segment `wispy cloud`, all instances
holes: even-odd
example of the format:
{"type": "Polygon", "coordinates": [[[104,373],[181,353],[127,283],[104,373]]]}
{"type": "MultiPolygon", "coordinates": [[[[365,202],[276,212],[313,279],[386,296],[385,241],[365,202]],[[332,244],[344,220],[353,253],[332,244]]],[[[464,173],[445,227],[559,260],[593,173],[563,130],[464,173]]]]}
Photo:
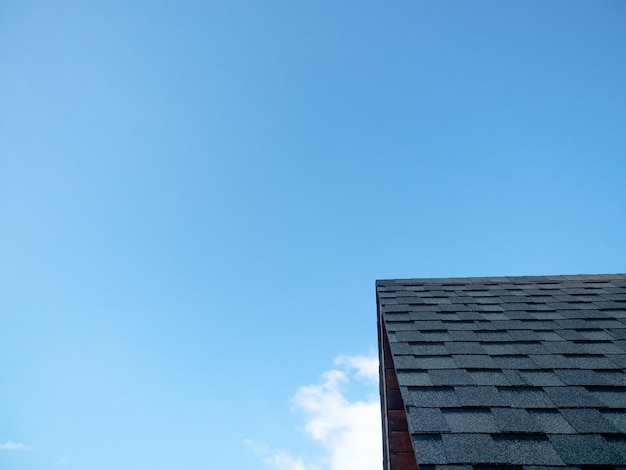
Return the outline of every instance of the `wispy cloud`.
{"type": "Polygon", "coordinates": [[[17,443],[10,440],[5,443],[1,444],[0,445],[0,450],[11,451],[28,451],[32,450],[32,448],[23,444],[24,443],[17,443]]]}
{"type": "Polygon", "coordinates": [[[370,381],[374,385],[378,386],[379,374],[379,363],[377,357],[371,355],[369,356],[338,356],[334,361],[335,365],[344,366],[355,370],[357,375],[370,381]]]}
{"type": "Polygon", "coordinates": [[[247,445],[262,459],[265,464],[278,470],[320,470],[315,465],[306,463],[300,458],[296,458],[288,452],[271,449],[266,445],[247,439],[243,442],[247,445]]]}
{"type": "Polygon", "coordinates": [[[308,436],[322,445],[326,455],[313,459],[305,459],[293,456],[290,452],[272,450],[266,446],[248,442],[267,465],[279,470],[379,470],[382,462],[380,408],[377,392],[378,374],[378,359],[374,356],[338,356],[334,362],[338,367],[323,373],[321,384],[302,386],[292,400],[292,410],[304,412],[305,420],[304,431],[308,436]],[[346,398],[345,392],[355,377],[364,379],[368,386],[368,394],[360,400],[351,401],[346,398]],[[315,463],[304,463],[312,460],[315,463]]]}

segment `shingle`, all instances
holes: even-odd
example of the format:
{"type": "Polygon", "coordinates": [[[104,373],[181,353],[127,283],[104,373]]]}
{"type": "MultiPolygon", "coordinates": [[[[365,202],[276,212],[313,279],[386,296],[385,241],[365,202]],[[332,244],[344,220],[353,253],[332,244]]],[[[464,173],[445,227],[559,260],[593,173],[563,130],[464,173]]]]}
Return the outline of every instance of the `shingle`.
{"type": "Polygon", "coordinates": [[[601,310],[622,309],[624,308],[624,304],[622,302],[606,301],[598,300],[594,300],[593,303],[596,306],[601,310]]]}
{"type": "Polygon", "coordinates": [[[428,298],[430,294],[426,292],[419,292],[405,291],[407,292],[397,293],[395,294],[399,304],[405,304],[409,305],[414,308],[418,306],[422,309],[426,304],[425,299],[428,298]]]}
{"type": "Polygon", "coordinates": [[[570,407],[574,408],[579,407],[600,407],[604,404],[600,401],[584,388],[580,387],[570,386],[568,387],[544,387],[544,390],[551,401],[559,408],[570,407]]]}
{"type": "Polygon", "coordinates": [[[609,382],[601,376],[592,370],[570,369],[564,369],[562,370],[555,370],[556,375],[567,385],[609,385],[609,382]]]}
{"type": "Polygon", "coordinates": [[[424,367],[417,366],[417,364],[414,356],[394,356],[393,360],[394,366],[397,371],[402,370],[408,370],[421,369],[424,367]]]}
{"type": "Polygon", "coordinates": [[[444,464],[449,462],[444,451],[444,446],[440,435],[413,435],[411,436],[416,459],[420,465],[420,466],[430,464],[444,464]]]}
{"type": "Polygon", "coordinates": [[[455,313],[467,311],[470,311],[469,307],[463,303],[462,299],[458,297],[453,298],[449,298],[451,304],[447,305],[439,305],[439,312],[451,312],[455,313]]]}
{"type": "Polygon", "coordinates": [[[512,330],[508,332],[512,338],[516,340],[527,341],[537,341],[541,339],[539,335],[535,332],[530,330],[512,330]]]}
{"type": "Polygon", "coordinates": [[[528,355],[532,360],[539,368],[546,369],[566,369],[571,367],[570,361],[562,355],[556,354],[552,354],[548,355],[528,355]]]}
{"type": "Polygon", "coordinates": [[[483,346],[488,355],[512,355],[519,354],[515,346],[515,343],[485,343],[483,346]]]}
{"type": "Polygon", "coordinates": [[[442,322],[444,327],[445,328],[450,331],[459,330],[467,330],[467,331],[476,329],[475,322],[470,320],[464,321],[443,320],[442,322]]]}
{"type": "Polygon", "coordinates": [[[396,356],[403,355],[413,355],[413,351],[411,347],[408,343],[400,342],[390,342],[390,347],[392,355],[396,356]]]}
{"type": "Polygon", "coordinates": [[[480,339],[474,331],[458,330],[453,330],[448,333],[448,339],[443,341],[453,341],[470,342],[479,341],[480,339]]]}
{"type": "Polygon", "coordinates": [[[622,435],[608,435],[604,436],[609,446],[609,448],[619,456],[617,462],[620,464],[626,464],[626,436],[622,435]]]}
{"type": "Polygon", "coordinates": [[[611,449],[607,442],[602,436],[594,435],[550,435],[549,438],[557,452],[566,464],[578,465],[622,465],[626,463],[615,450],[611,449]]]}
{"type": "MultiPolygon", "coordinates": [[[[524,312],[528,311],[531,307],[530,303],[524,302],[519,301],[517,302],[505,302],[503,306],[505,309],[507,313],[511,311],[517,311],[524,312]]],[[[521,300],[525,298],[520,296],[520,298],[516,300],[521,300]]]]}
{"type": "Polygon", "coordinates": [[[476,336],[479,341],[483,341],[487,342],[498,341],[500,342],[505,341],[514,341],[507,331],[477,331],[476,336]]]}
{"type": "MultiPolygon", "coordinates": [[[[595,373],[600,379],[605,381],[607,385],[626,387],[626,371],[620,370],[602,370],[595,373]]],[[[587,384],[590,385],[597,385],[595,384],[587,384]]],[[[596,384],[599,385],[605,385],[603,384],[596,384]]]]}
{"type": "Polygon", "coordinates": [[[420,337],[422,341],[434,341],[439,342],[448,341],[450,338],[450,334],[446,331],[442,330],[438,330],[428,331],[425,330],[420,332],[420,337]]]}
{"type": "Polygon", "coordinates": [[[455,362],[451,356],[415,356],[415,364],[421,369],[454,369],[458,367],[455,362]]]}
{"type": "Polygon", "coordinates": [[[482,290],[473,289],[467,291],[471,297],[490,297],[493,295],[490,291],[490,287],[486,286],[483,286],[482,290]]]}
{"type": "Polygon", "coordinates": [[[549,302],[554,300],[554,297],[550,295],[546,295],[545,291],[542,296],[542,294],[540,294],[532,295],[528,297],[528,301],[533,303],[542,304],[549,302]]]}
{"type": "Polygon", "coordinates": [[[562,339],[567,340],[585,340],[586,338],[578,332],[574,330],[557,330],[556,332],[562,339]]]}
{"type": "Polygon", "coordinates": [[[599,355],[571,355],[566,357],[570,362],[570,367],[573,367],[581,369],[615,369],[615,363],[611,361],[607,358],[603,356],[599,355]]]}
{"type": "Polygon", "coordinates": [[[497,432],[498,428],[489,409],[447,409],[444,413],[445,418],[452,432],[469,433],[488,433],[497,432]]]}
{"type": "MultiPolygon", "coordinates": [[[[489,321],[484,319],[482,320],[476,320],[475,322],[475,326],[474,330],[477,332],[480,331],[482,332],[495,331],[502,328],[497,328],[494,322],[489,321]]],[[[477,338],[480,338],[479,337],[477,333],[477,338]]]]}
{"type": "Polygon", "coordinates": [[[586,310],[595,310],[598,308],[596,304],[589,301],[585,301],[584,299],[574,297],[571,303],[570,301],[570,303],[575,309],[586,310]]]}
{"type": "Polygon", "coordinates": [[[623,433],[626,433],[626,410],[618,410],[616,411],[606,411],[602,413],[606,419],[623,433]]]}
{"type": "Polygon", "coordinates": [[[583,339],[596,340],[611,340],[616,339],[612,335],[605,331],[583,330],[578,331],[583,339]]]}
{"type": "Polygon", "coordinates": [[[420,342],[418,343],[406,343],[412,354],[417,355],[444,355],[448,354],[446,347],[443,343],[433,342],[420,342]]]}
{"type": "Polygon", "coordinates": [[[394,341],[403,342],[425,341],[424,335],[418,331],[399,331],[395,332],[393,331],[389,331],[389,341],[392,342],[394,341]]]}
{"type": "Polygon", "coordinates": [[[449,463],[478,463],[482,462],[491,463],[498,462],[498,448],[494,443],[490,435],[486,434],[444,434],[442,437],[445,453],[449,463]]]}
{"type": "Polygon", "coordinates": [[[618,302],[622,302],[626,301],[626,293],[612,293],[607,290],[602,289],[602,292],[601,297],[605,300],[618,302]]]}
{"type": "Polygon", "coordinates": [[[516,289],[513,289],[508,291],[506,295],[499,296],[504,304],[511,304],[522,303],[526,296],[523,292],[516,289]]]}
{"type": "Polygon", "coordinates": [[[384,304],[382,309],[384,314],[391,313],[407,313],[411,311],[411,307],[407,304],[395,304],[397,305],[389,304],[384,304]]]}
{"type": "Polygon", "coordinates": [[[440,370],[430,370],[429,373],[433,385],[475,385],[475,382],[471,376],[467,371],[460,369],[442,369],[440,370]]]}
{"type": "Polygon", "coordinates": [[[418,371],[412,370],[410,371],[397,371],[397,378],[400,385],[405,386],[424,386],[433,385],[427,371],[418,371]]]}
{"type": "Polygon", "coordinates": [[[565,319],[563,320],[558,320],[557,323],[559,325],[556,329],[582,329],[597,328],[597,326],[590,325],[591,323],[584,319],[565,319]]]}
{"type": "Polygon", "coordinates": [[[501,432],[526,433],[542,432],[542,429],[538,422],[524,409],[508,408],[493,408],[492,413],[498,427],[501,432]]]}
{"type": "Polygon", "coordinates": [[[486,407],[503,406],[505,402],[495,387],[491,386],[481,386],[467,387],[461,386],[459,387],[455,387],[455,394],[461,406],[486,407]]]}
{"type": "Polygon", "coordinates": [[[489,369],[496,369],[498,368],[494,361],[492,357],[487,355],[452,355],[454,361],[459,368],[489,369]]]}
{"type": "Polygon", "coordinates": [[[507,463],[519,465],[563,465],[564,463],[548,439],[539,437],[521,436],[498,436],[494,440],[500,454],[507,463]]]}
{"type": "Polygon", "coordinates": [[[415,328],[419,331],[428,330],[439,330],[444,329],[444,327],[441,321],[436,321],[430,320],[432,321],[423,320],[425,321],[415,320],[414,323],[415,328]]]}
{"type": "Polygon", "coordinates": [[[601,414],[595,409],[586,408],[588,409],[561,409],[560,412],[569,423],[580,433],[618,433],[621,431],[612,424],[601,414]]]}
{"type": "Polygon", "coordinates": [[[609,360],[616,365],[621,368],[626,368],[626,354],[622,354],[618,355],[612,355],[608,357],[609,360]]]}
{"type": "Polygon", "coordinates": [[[528,319],[526,320],[520,320],[520,325],[518,329],[528,329],[536,331],[541,331],[539,330],[547,331],[547,330],[551,331],[559,328],[558,324],[552,320],[543,319],[539,320],[528,319]]]}
{"type": "Polygon", "coordinates": [[[432,298],[423,298],[426,304],[433,304],[439,306],[443,304],[450,304],[450,300],[446,298],[442,297],[437,297],[433,296],[432,298]]]}
{"type": "Polygon", "coordinates": [[[482,315],[483,319],[492,321],[495,320],[508,320],[508,318],[505,313],[495,312],[483,312],[482,315]]]}
{"type": "Polygon", "coordinates": [[[450,428],[442,412],[439,408],[421,408],[409,406],[407,409],[407,419],[410,433],[433,433],[449,432],[450,428]]]}
{"type": "MultiPolygon", "coordinates": [[[[409,314],[411,320],[427,320],[442,321],[442,314],[437,311],[423,311],[417,312],[411,311],[409,314]]],[[[441,327],[444,329],[446,327],[441,327]]]]}
{"type": "Polygon", "coordinates": [[[590,353],[610,355],[617,354],[625,354],[625,351],[617,345],[613,343],[609,342],[596,342],[592,343],[588,343],[584,344],[585,349],[590,353]]]}
{"type": "Polygon", "coordinates": [[[499,387],[498,389],[503,401],[513,408],[550,408],[554,407],[554,404],[542,389],[534,387],[499,387]]]}
{"type": "Polygon", "coordinates": [[[555,311],[551,310],[547,310],[545,311],[541,311],[534,313],[534,317],[535,315],[537,319],[544,319],[557,320],[564,319],[563,315],[555,311]]]}
{"type": "Polygon", "coordinates": [[[414,330],[414,326],[412,321],[386,321],[386,327],[389,332],[404,331],[414,330]]]}
{"type": "Polygon", "coordinates": [[[563,310],[559,312],[564,319],[579,319],[586,318],[590,316],[596,317],[600,317],[605,314],[597,310],[563,310]]]}
{"type": "Polygon", "coordinates": [[[564,384],[554,372],[545,370],[524,370],[519,372],[520,375],[528,385],[537,386],[560,386],[564,384]]]}
{"type": "MultiPolygon", "coordinates": [[[[527,310],[528,309],[520,310],[508,309],[508,305],[504,305],[507,310],[503,313],[511,320],[522,320],[524,319],[531,320],[535,318],[535,313],[527,310]]],[[[526,307],[530,307],[528,304],[526,307]]]]}
{"type": "MultiPolygon", "coordinates": [[[[458,314],[458,318],[462,320],[482,320],[483,318],[482,314],[478,312],[470,311],[459,311],[458,314]]],[[[468,305],[468,308],[472,306],[468,305]]]]}
{"type": "Polygon", "coordinates": [[[607,406],[611,408],[622,408],[626,409],[626,392],[623,388],[613,387],[608,388],[596,389],[590,388],[591,392],[588,392],[600,402],[599,407],[607,406]]]}
{"type": "Polygon", "coordinates": [[[571,341],[556,341],[552,342],[546,342],[542,345],[551,353],[563,354],[580,353],[586,353],[591,351],[586,350],[585,345],[578,344],[571,341]]]}
{"type": "Polygon", "coordinates": [[[537,335],[539,340],[544,341],[561,341],[562,337],[557,334],[557,332],[553,331],[534,331],[537,335]]]}
{"type": "Polygon", "coordinates": [[[394,332],[388,331],[388,337],[390,342],[400,342],[421,341],[422,339],[422,334],[416,331],[402,331],[394,332]]]}
{"type": "Polygon", "coordinates": [[[613,332],[623,330],[626,325],[622,321],[618,319],[604,318],[593,318],[595,319],[584,318],[588,328],[592,328],[611,329],[613,332]]]}
{"type": "Polygon", "coordinates": [[[531,410],[530,413],[531,417],[539,424],[541,431],[542,429],[545,433],[554,434],[572,434],[576,432],[560,413],[556,410],[551,410],[548,409],[544,410],[531,410]]]}
{"type": "Polygon", "coordinates": [[[436,407],[440,408],[447,407],[459,407],[459,399],[455,390],[451,387],[409,387],[407,391],[407,398],[405,401],[405,405],[413,405],[417,407],[436,407]]]}
{"type": "Polygon", "coordinates": [[[597,288],[592,288],[592,286],[588,286],[583,284],[579,287],[565,287],[561,289],[561,292],[571,295],[589,295],[593,294],[597,295],[597,291],[601,289],[597,288]]]}
{"type": "Polygon", "coordinates": [[[546,305],[547,305],[553,309],[553,310],[558,311],[570,310],[574,308],[572,304],[565,302],[559,301],[556,301],[552,302],[547,302],[546,305]]]}
{"type": "Polygon", "coordinates": [[[386,321],[403,321],[408,322],[412,320],[409,315],[409,314],[408,310],[407,312],[395,313],[391,312],[387,312],[384,314],[385,316],[386,321]]]}
{"type": "Polygon", "coordinates": [[[509,355],[505,356],[503,355],[501,356],[494,356],[493,359],[495,363],[499,368],[506,369],[533,369],[538,366],[527,356],[521,355],[509,355]]]}
{"type": "MultiPolygon", "coordinates": [[[[539,343],[531,342],[516,342],[515,345],[516,353],[528,355],[533,354],[537,355],[538,354],[547,354],[551,353],[545,348],[545,346],[539,343]]],[[[550,342],[545,343],[549,344],[550,342]]]]}
{"type": "Polygon", "coordinates": [[[501,305],[493,304],[478,304],[472,308],[476,311],[487,312],[503,312],[504,310],[502,306],[501,305]]]}
{"type": "Polygon", "coordinates": [[[470,370],[468,372],[477,385],[490,385],[494,386],[501,385],[512,385],[507,379],[503,373],[499,370],[470,370]]]}
{"type": "Polygon", "coordinates": [[[508,369],[506,369],[502,370],[502,372],[505,377],[510,384],[510,385],[515,386],[526,386],[527,384],[526,382],[517,371],[508,369]]]}
{"type": "Polygon", "coordinates": [[[445,346],[449,354],[475,354],[482,355],[486,354],[485,350],[479,342],[468,342],[461,341],[457,342],[446,342],[445,346]]]}

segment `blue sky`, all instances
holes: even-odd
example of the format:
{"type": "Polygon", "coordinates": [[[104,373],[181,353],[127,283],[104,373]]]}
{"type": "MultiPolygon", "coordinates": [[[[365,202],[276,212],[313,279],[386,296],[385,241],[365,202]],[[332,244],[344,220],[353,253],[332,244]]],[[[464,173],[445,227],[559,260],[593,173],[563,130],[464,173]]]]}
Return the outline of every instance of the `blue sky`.
{"type": "Polygon", "coordinates": [[[0,2],[0,467],[7,470],[178,468],[210,469],[351,470],[335,451],[369,425],[376,391],[362,359],[376,353],[375,278],[624,272],[626,228],[626,4],[620,1],[541,1],[233,2],[0,2]],[[322,437],[311,430],[332,421],[336,425],[322,437]]]}

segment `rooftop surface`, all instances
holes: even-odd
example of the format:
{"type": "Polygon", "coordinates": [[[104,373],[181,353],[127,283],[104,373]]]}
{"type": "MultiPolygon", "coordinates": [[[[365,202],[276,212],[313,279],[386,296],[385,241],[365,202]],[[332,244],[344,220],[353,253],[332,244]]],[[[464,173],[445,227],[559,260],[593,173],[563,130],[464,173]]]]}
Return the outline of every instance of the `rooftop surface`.
{"type": "MultiPolygon", "coordinates": [[[[397,378],[413,450],[421,470],[436,469],[472,469],[500,467],[527,469],[598,467],[609,468],[626,467],[626,274],[604,275],[381,280],[376,283],[380,330],[387,338],[393,364],[386,364],[381,344],[382,369],[387,367],[397,378]]],[[[381,394],[387,385],[381,382],[381,394]]]]}

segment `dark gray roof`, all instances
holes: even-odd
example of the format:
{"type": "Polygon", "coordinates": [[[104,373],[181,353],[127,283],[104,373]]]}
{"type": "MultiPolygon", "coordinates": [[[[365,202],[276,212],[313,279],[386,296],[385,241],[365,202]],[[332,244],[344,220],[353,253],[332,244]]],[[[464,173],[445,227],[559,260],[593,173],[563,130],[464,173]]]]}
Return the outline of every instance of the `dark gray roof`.
{"type": "Polygon", "coordinates": [[[376,282],[379,317],[386,331],[408,423],[408,430],[420,469],[473,469],[503,467],[524,469],[571,468],[591,466],[626,467],[626,274],[608,275],[381,280],[376,282]]]}

